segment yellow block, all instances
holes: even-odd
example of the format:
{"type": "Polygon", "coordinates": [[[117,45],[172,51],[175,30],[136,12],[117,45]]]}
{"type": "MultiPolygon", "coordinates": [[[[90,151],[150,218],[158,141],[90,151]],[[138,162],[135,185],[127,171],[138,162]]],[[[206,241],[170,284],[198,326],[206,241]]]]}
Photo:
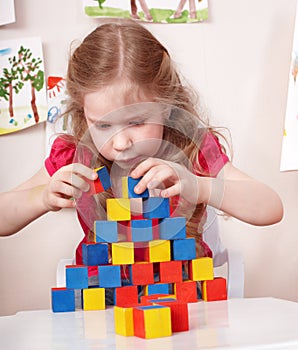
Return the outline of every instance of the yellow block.
{"type": "Polygon", "coordinates": [[[86,310],[104,310],[105,308],[105,288],[89,288],[87,289],[83,289],[83,309],[86,310]]]}
{"type": "Polygon", "coordinates": [[[145,338],[147,339],[163,337],[170,336],[172,335],[171,316],[171,312],[169,307],[153,307],[155,308],[150,308],[144,311],[145,334],[145,338]]]}
{"type": "Polygon", "coordinates": [[[212,258],[207,257],[203,257],[201,258],[194,259],[189,262],[191,265],[190,269],[192,272],[192,276],[189,277],[194,281],[214,280],[214,271],[213,262],[212,258]]]}
{"type": "Polygon", "coordinates": [[[170,241],[168,240],[155,240],[149,242],[149,261],[152,262],[162,262],[169,261],[171,260],[171,256],[170,241]]]}
{"type": "Polygon", "coordinates": [[[112,221],[126,221],[131,220],[130,204],[130,200],[127,198],[109,198],[106,200],[107,210],[107,220],[112,221]]]}
{"type": "Polygon", "coordinates": [[[124,336],[133,336],[134,334],[133,312],[133,307],[124,307],[114,306],[114,317],[115,329],[115,333],[124,336]]]}
{"type": "Polygon", "coordinates": [[[115,265],[130,264],[134,264],[134,243],[132,242],[120,242],[116,243],[112,243],[112,264],[115,265]]]}
{"type": "Polygon", "coordinates": [[[124,198],[128,198],[128,177],[124,176],[126,177],[122,177],[122,197],[124,198]]]}

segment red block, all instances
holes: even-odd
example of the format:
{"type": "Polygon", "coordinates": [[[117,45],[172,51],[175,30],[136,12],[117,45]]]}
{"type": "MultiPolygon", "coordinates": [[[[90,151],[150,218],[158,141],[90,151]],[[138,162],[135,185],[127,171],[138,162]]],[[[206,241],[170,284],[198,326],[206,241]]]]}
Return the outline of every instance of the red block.
{"type": "Polygon", "coordinates": [[[130,266],[130,273],[131,283],[134,285],[142,285],[153,284],[154,282],[154,278],[153,263],[149,263],[146,262],[142,263],[136,263],[130,266]]]}
{"type": "Polygon", "coordinates": [[[226,279],[221,277],[217,277],[213,280],[207,280],[202,282],[202,296],[203,300],[208,301],[227,300],[227,290],[226,279]]]}
{"type": "Polygon", "coordinates": [[[115,295],[114,302],[115,300],[115,305],[119,306],[126,307],[133,305],[138,304],[138,293],[137,286],[123,286],[125,287],[121,287],[115,288],[115,295]]]}
{"type": "Polygon", "coordinates": [[[159,263],[160,271],[160,276],[159,281],[162,283],[169,283],[182,282],[183,278],[182,277],[182,261],[178,260],[174,261],[162,262],[159,263]]]}
{"type": "Polygon", "coordinates": [[[188,305],[188,304],[184,302],[174,301],[164,301],[161,299],[159,300],[154,300],[153,303],[156,304],[165,306],[170,307],[171,311],[171,318],[172,330],[173,332],[177,332],[188,331],[189,329],[188,305]]]}
{"type": "Polygon", "coordinates": [[[118,240],[123,242],[124,241],[132,242],[131,241],[131,226],[130,221],[118,221],[117,223],[118,235],[119,239],[118,240]]]}
{"type": "Polygon", "coordinates": [[[93,195],[97,193],[99,193],[105,191],[103,186],[101,182],[98,177],[97,179],[93,181],[86,178],[84,180],[88,183],[90,187],[88,192],[86,193],[89,195],[93,195]]]}
{"type": "Polygon", "coordinates": [[[187,303],[192,302],[198,302],[197,285],[196,281],[182,281],[184,282],[175,283],[174,286],[174,292],[178,301],[182,301],[187,303]]]}
{"type": "Polygon", "coordinates": [[[155,240],[159,239],[159,219],[154,218],[150,220],[152,220],[152,228],[153,240],[155,240]]]}

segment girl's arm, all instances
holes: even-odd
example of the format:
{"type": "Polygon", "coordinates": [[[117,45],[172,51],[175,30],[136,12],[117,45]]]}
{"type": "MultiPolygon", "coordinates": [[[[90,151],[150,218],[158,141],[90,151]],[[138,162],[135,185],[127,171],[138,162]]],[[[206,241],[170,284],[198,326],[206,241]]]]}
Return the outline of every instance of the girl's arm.
{"type": "Polygon", "coordinates": [[[280,198],[275,191],[263,183],[245,174],[233,166],[230,162],[226,163],[216,178],[196,176],[184,167],[178,164],[164,161],[159,159],[150,158],[138,165],[131,175],[136,178],[144,176],[135,189],[135,193],[141,193],[147,188],[151,188],[160,189],[160,196],[165,197],[169,197],[180,195],[185,199],[191,203],[205,203],[214,207],[242,221],[255,225],[269,225],[279,222],[283,216],[283,207],[280,198]]]}
{"type": "Polygon", "coordinates": [[[82,179],[85,177],[93,181],[97,177],[96,173],[90,169],[80,164],[72,164],[63,167],[56,172],[51,178],[44,166],[33,177],[11,191],[0,193],[0,236],[6,236],[14,234],[39,217],[50,211],[57,211],[63,208],[69,208],[74,207],[74,203],[73,198],[77,198],[81,195],[81,191],[88,191],[90,185],[82,179]]]}
{"type": "Polygon", "coordinates": [[[242,221],[258,226],[274,224],[280,221],[283,216],[283,206],[280,198],[275,191],[265,184],[245,174],[228,162],[219,173],[216,178],[198,178],[198,184],[199,188],[201,187],[205,194],[203,200],[213,207],[217,208],[230,215],[242,221]]]}

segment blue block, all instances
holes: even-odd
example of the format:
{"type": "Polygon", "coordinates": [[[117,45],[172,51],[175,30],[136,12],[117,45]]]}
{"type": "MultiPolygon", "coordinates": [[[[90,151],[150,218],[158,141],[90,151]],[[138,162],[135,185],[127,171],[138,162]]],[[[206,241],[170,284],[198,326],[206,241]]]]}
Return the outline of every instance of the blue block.
{"type": "Polygon", "coordinates": [[[143,214],[144,218],[152,219],[157,218],[166,218],[170,216],[170,209],[169,200],[168,198],[154,197],[150,197],[148,198],[143,200],[143,214]]]}
{"type": "Polygon", "coordinates": [[[187,239],[175,240],[171,241],[171,245],[172,245],[171,249],[172,253],[172,259],[175,260],[191,260],[196,258],[196,245],[195,238],[185,238],[187,239]]]}
{"type": "Polygon", "coordinates": [[[170,294],[169,288],[169,284],[163,283],[156,283],[154,284],[148,285],[147,288],[148,295],[159,294],[170,294]]]}
{"type": "Polygon", "coordinates": [[[98,175],[98,177],[102,185],[105,190],[109,189],[111,186],[111,182],[109,173],[106,167],[104,166],[102,167],[96,171],[98,175]]]}
{"type": "Polygon", "coordinates": [[[118,265],[108,265],[104,266],[99,266],[98,268],[99,282],[99,287],[106,288],[121,287],[121,275],[120,266],[118,265]]]}
{"type": "Polygon", "coordinates": [[[94,221],[94,230],[96,238],[95,239],[96,242],[105,242],[110,243],[117,242],[118,240],[118,231],[117,222],[115,221],[107,221],[104,220],[100,221],[94,221]]]}
{"type": "Polygon", "coordinates": [[[106,243],[93,243],[89,244],[87,243],[82,245],[82,252],[83,264],[89,266],[93,266],[104,265],[108,264],[109,257],[108,256],[108,244],[106,243]]]}
{"type": "Polygon", "coordinates": [[[141,220],[131,220],[131,236],[132,242],[142,242],[149,241],[153,240],[152,221],[150,220],[145,220],[139,219],[141,220]]]}
{"type": "Polygon", "coordinates": [[[161,220],[160,219],[159,227],[159,231],[160,239],[167,240],[181,239],[185,239],[186,237],[186,221],[185,217],[171,217],[169,218],[165,218],[161,220]]]}
{"type": "Polygon", "coordinates": [[[139,182],[142,178],[142,177],[135,179],[131,177],[129,177],[127,178],[128,190],[128,198],[148,198],[149,196],[149,192],[147,188],[143,193],[137,194],[134,192],[134,188],[139,182]]]}
{"type": "Polygon", "coordinates": [[[77,289],[81,289],[88,288],[88,268],[84,266],[79,266],[81,267],[66,267],[66,287],[68,288],[77,289]]]}
{"type": "Polygon", "coordinates": [[[52,299],[52,311],[55,312],[70,312],[75,311],[75,294],[73,289],[59,288],[53,288],[51,293],[52,299]]]}

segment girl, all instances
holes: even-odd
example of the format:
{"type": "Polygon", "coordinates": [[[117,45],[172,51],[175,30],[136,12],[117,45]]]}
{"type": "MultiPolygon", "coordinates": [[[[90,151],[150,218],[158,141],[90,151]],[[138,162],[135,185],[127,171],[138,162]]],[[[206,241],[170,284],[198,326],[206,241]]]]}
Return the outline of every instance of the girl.
{"type": "Polygon", "coordinates": [[[81,264],[81,244],[89,239],[88,235],[92,232],[92,221],[96,215],[102,217],[105,198],[109,196],[117,196],[117,176],[125,173],[135,178],[143,177],[134,190],[138,194],[149,188],[162,197],[179,199],[173,201],[179,212],[188,214],[187,234],[197,238],[198,255],[211,257],[211,252],[201,239],[206,205],[210,205],[245,222],[255,225],[270,225],[280,221],[283,214],[282,204],[278,195],[269,187],[238,170],[230,161],[221,144],[223,138],[203,120],[198,110],[195,95],[179,76],[167,50],[152,34],[141,25],[131,20],[120,20],[113,23],[103,24],[90,33],[74,51],[69,61],[67,76],[68,105],[67,112],[71,116],[72,126],[71,135],[58,137],[53,144],[51,152],[44,165],[37,174],[13,190],[0,195],[0,235],[12,235],[40,216],[50,211],[57,211],[62,208],[77,207],[79,219],[85,234],[84,238],[77,250],[76,263],[81,264]],[[91,167],[102,165],[108,166],[116,187],[96,197],[88,196],[91,181],[97,177],[91,167]]]}

